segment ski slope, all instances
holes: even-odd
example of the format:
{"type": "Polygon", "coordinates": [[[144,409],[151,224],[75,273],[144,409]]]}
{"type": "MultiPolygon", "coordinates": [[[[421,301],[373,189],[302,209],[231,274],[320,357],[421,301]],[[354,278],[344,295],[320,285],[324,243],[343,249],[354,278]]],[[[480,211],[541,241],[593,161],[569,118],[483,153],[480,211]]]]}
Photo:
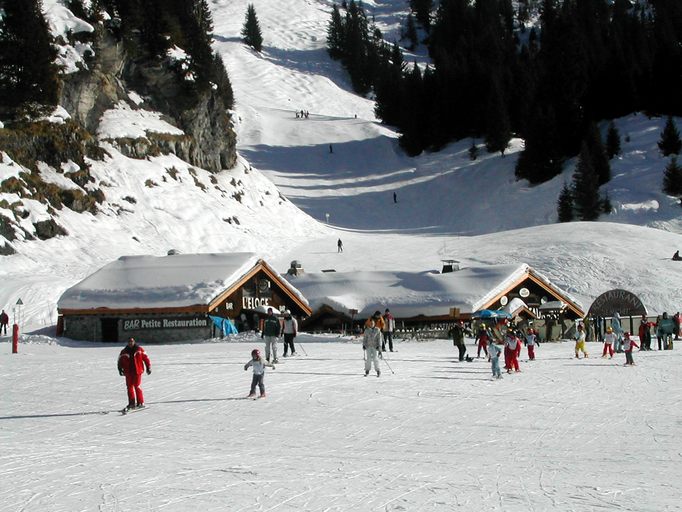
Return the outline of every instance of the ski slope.
{"type": "Polygon", "coordinates": [[[357,340],[299,336],[298,357],[285,359],[266,375],[267,399],[245,400],[252,374],[242,369],[258,339],[242,339],[238,342],[147,346],[154,372],[142,380],[148,409],[125,417],[116,411],[126,404],[124,383],[114,367],[120,347],[35,340],[22,346],[20,355],[9,356],[9,343],[0,343],[0,384],[6,395],[0,403],[0,432],[2,436],[0,511],[183,511],[197,509],[208,511],[444,511],[615,510],[639,512],[679,510],[680,453],[676,433],[679,421],[681,373],[673,370],[682,363],[679,351],[635,353],[636,367],[623,367],[622,353],[611,360],[598,358],[602,345],[589,342],[590,359],[574,360],[571,343],[542,344],[533,363],[521,363],[522,373],[491,381],[489,364],[483,359],[459,363],[451,341],[397,342],[397,352],[387,354],[388,365],[381,363],[382,375],[363,377],[362,350],[357,340]]]}

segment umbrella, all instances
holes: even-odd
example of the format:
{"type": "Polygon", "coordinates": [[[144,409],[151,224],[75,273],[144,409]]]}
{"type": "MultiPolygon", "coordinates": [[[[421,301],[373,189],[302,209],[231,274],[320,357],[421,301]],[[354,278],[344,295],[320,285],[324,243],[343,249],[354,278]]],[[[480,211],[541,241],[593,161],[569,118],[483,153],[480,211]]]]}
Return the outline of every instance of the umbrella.
{"type": "Polygon", "coordinates": [[[474,318],[509,318],[512,316],[508,312],[501,310],[493,310],[483,309],[485,310],[480,310],[476,312],[471,316],[474,318]]]}

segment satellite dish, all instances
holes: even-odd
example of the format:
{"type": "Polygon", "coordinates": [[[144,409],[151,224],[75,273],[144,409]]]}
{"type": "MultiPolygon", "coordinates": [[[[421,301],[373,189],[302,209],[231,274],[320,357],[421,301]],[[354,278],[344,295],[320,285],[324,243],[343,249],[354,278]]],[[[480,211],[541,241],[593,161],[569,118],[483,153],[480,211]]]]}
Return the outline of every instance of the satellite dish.
{"type": "Polygon", "coordinates": [[[546,296],[543,296],[540,301],[542,305],[543,304],[544,304],[549,301],[548,300],[546,296]]]}
{"type": "Polygon", "coordinates": [[[523,298],[527,298],[530,294],[529,290],[528,289],[524,287],[519,290],[519,295],[523,298]]]}
{"type": "Polygon", "coordinates": [[[502,296],[500,300],[500,304],[503,306],[507,305],[508,301],[508,297],[506,296],[502,296]]]}

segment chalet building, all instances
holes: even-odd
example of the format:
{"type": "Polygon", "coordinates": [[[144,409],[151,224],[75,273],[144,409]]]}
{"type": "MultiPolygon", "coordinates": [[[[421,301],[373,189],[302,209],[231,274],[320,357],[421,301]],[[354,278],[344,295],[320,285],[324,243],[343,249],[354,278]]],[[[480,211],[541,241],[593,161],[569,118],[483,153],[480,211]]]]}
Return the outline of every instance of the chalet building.
{"type": "Polygon", "coordinates": [[[253,253],[229,253],[225,254],[175,254],[161,257],[149,256],[124,256],[110,263],[63,293],[58,303],[58,334],[72,339],[111,342],[123,341],[132,336],[143,342],[157,342],[206,339],[216,336],[214,319],[229,319],[237,324],[254,326],[270,306],[278,313],[288,309],[298,318],[310,316],[311,310],[303,295],[268,264],[253,253]]]}
{"type": "Polygon", "coordinates": [[[517,320],[538,321],[545,319],[574,321],[585,316],[582,306],[577,300],[527,264],[513,265],[495,265],[459,268],[459,262],[447,260],[442,271],[410,272],[385,271],[371,272],[324,272],[285,276],[309,301],[313,312],[302,324],[302,329],[325,331],[346,330],[363,321],[377,311],[383,313],[387,307],[396,319],[399,327],[411,328],[442,322],[471,319],[475,312],[483,310],[504,310],[517,320]]]}

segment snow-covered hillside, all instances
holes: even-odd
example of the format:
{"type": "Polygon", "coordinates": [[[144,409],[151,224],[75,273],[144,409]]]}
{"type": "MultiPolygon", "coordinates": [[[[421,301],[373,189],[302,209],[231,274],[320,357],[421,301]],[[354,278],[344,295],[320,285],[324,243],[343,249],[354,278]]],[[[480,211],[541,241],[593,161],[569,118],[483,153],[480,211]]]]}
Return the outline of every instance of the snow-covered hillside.
{"type": "MultiPolygon", "coordinates": [[[[681,207],[660,191],[665,161],[655,146],[664,121],[639,114],[615,120],[623,139],[623,154],[612,162],[613,180],[605,186],[616,211],[598,223],[556,225],[556,198],[565,181],[569,183],[574,162],[569,162],[563,175],[535,188],[514,180],[513,167],[523,142],[515,139],[505,158],[483,152],[477,161],[468,160],[469,140],[453,143],[440,152],[409,159],[398,149],[396,133],[376,121],[371,100],[355,96],[339,63],[330,60],[323,48],[332,0],[213,0],[215,47],[226,63],[236,96],[235,120],[241,157],[236,167],[213,176],[170,155],[134,161],[109,147],[106,161],[92,163],[92,172],[108,197],[99,215],[77,214],[65,209],[56,214],[70,235],[45,241],[13,242],[19,254],[0,257],[0,305],[10,312],[21,297],[25,331],[55,325],[55,301],[66,288],[109,261],[125,254],[164,254],[170,249],[191,252],[255,251],[284,271],[292,259],[301,260],[308,272],[325,268],[354,269],[426,270],[439,268],[441,257],[453,257],[467,263],[528,263],[589,304],[592,298],[609,288],[624,287],[641,296],[651,312],[679,309],[682,298],[682,269],[668,258],[682,246],[681,207]],[[264,50],[260,55],[242,44],[240,33],[248,3],[254,3],[264,37],[264,50]],[[347,252],[335,254],[336,238],[342,237],[347,252]],[[296,118],[295,111],[309,111],[306,119],[296,118]]],[[[389,40],[397,39],[406,1],[369,1],[363,3],[389,40]]],[[[122,116],[108,117],[110,130],[139,129],[139,122],[159,124],[154,116],[122,116]]],[[[55,28],[72,23],[60,0],[44,1],[55,28]]],[[[405,60],[424,60],[423,48],[405,60]]],[[[39,217],[45,211],[35,204],[29,214],[39,217]]],[[[2,174],[16,171],[5,161],[2,174]]],[[[12,194],[1,194],[8,203],[16,199],[12,194]]]]}

